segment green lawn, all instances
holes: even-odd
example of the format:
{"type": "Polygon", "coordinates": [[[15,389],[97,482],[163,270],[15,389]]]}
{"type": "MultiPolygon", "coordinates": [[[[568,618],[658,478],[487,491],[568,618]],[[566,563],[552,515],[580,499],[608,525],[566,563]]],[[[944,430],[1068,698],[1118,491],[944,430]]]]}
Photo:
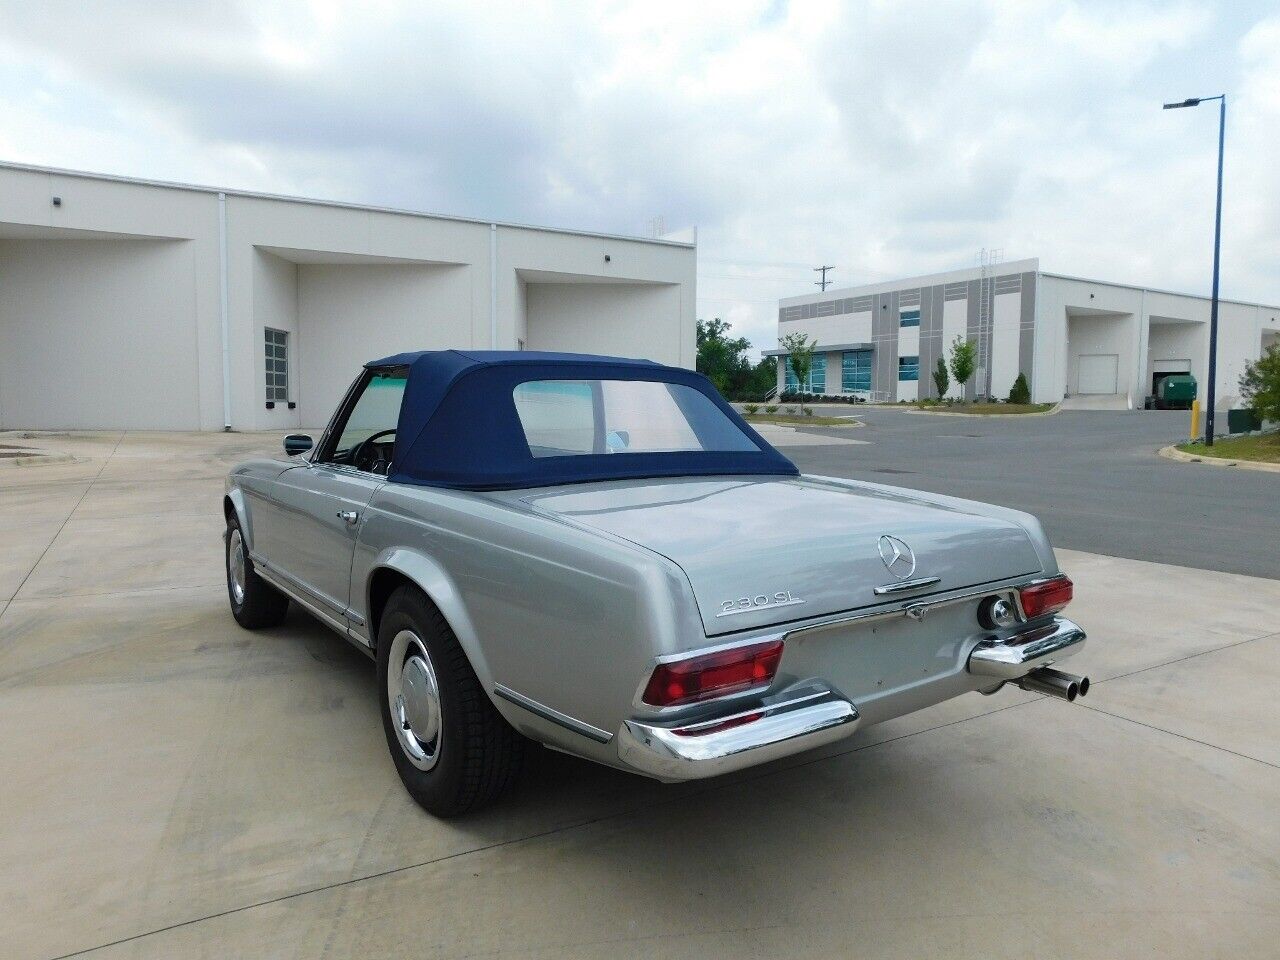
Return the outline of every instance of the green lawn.
{"type": "Polygon", "coordinates": [[[915,405],[918,409],[933,412],[974,414],[985,415],[1012,415],[1044,412],[1052,408],[1053,404],[970,403],[966,404],[929,404],[919,403],[915,405]]]}
{"type": "Polygon", "coordinates": [[[758,413],[753,415],[743,414],[748,423],[768,423],[803,426],[831,426],[854,427],[861,425],[860,421],[841,417],[795,415],[758,413]]]}
{"type": "Polygon", "coordinates": [[[1177,450],[1204,458],[1258,461],[1272,463],[1280,463],[1280,431],[1266,434],[1255,436],[1244,436],[1227,439],[1215,439],[1213,447],[1207,447],[1200,443],[1186,443],[1177,445],[1177,450]]]}

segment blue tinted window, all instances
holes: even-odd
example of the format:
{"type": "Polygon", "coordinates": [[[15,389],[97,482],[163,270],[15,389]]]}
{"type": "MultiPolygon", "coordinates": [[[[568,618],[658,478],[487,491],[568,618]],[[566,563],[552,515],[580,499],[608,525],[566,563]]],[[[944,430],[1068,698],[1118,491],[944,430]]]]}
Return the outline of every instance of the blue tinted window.
{"type": "Polygon", "coordinates": [[[808,378],[803,390],[799,390],[799,385],[789,358],[786,359],[785,376],[785,392],[802,392],[816,394],[826,393],[826,354],[814,354],[808,378]]]}
{"type": "Polygon", "coordinates": [[[845,351],[842,356],[842,382],[841,389],[843,393],[862,392],[867,392],[871,391],[872,369],[872,352],[869,350],[845,351]]]}
{"type": "Polygon", "coordinates": [[[919,358],[917,354],[916,356],[901,356],[898,360],[898,381],[918,381],[919,377],[919,358]]]}
{"type": "Polygon", "coordinates": [[[920,324],[920,309],[913,309],[911,310],[902,310],[900,316],[900,327],[918,327],[920,324]]]}

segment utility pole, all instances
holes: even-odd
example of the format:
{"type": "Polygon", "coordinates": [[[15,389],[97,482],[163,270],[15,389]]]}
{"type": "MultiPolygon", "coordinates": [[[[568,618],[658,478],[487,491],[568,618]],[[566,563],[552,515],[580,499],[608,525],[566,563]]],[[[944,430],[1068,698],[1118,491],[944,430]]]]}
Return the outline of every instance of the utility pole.
{"type": "Polygon", "coordinates": [[[824,265],[816,268],[813,268],[815,272],[821,272],[821,281],[815,281],[815,285],[819,285],[823,293],[831,281],[827,280],[827,272],[831,270],[835,269],[834,265],[824,265]]]}

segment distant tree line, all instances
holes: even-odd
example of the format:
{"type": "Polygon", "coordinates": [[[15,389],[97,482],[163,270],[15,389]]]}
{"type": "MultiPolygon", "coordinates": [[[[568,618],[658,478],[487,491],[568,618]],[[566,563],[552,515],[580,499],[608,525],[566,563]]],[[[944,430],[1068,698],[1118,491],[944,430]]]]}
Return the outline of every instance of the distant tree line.
{"type": "Polygon", "coordinates": [[[707,321],[697,320],[697,371],[708,377],[725,397],[731,400],[752,401],[762,399],[766,393],[776,386],[776,364],[774,358],[766,357],[753,364],[747,356],[752,346],[745,337],[731,337],[731,324],[719,318],[707,321]]]}

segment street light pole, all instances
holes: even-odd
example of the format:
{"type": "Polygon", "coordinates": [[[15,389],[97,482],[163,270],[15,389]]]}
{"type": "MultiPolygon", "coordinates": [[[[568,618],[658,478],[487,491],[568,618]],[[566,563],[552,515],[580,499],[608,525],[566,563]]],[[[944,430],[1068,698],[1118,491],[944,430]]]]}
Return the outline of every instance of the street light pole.
{"type": "Polygon", "coordinates": [[[1206,447],[1214,443],[1216,379],[1217,338],[1219,303],[1219,278],[1225,124],[1225,114],[1226,98],[1224,94],[1211,97],[1191,98],[1181,102],[1163,104],[1164,110],[1198,106],[1202,102],[1216,100],[1220,101],[1220,124],[1218,148],[1217,185],[1215,222],[1210,326],[1205,438],[1206,447]]]}

